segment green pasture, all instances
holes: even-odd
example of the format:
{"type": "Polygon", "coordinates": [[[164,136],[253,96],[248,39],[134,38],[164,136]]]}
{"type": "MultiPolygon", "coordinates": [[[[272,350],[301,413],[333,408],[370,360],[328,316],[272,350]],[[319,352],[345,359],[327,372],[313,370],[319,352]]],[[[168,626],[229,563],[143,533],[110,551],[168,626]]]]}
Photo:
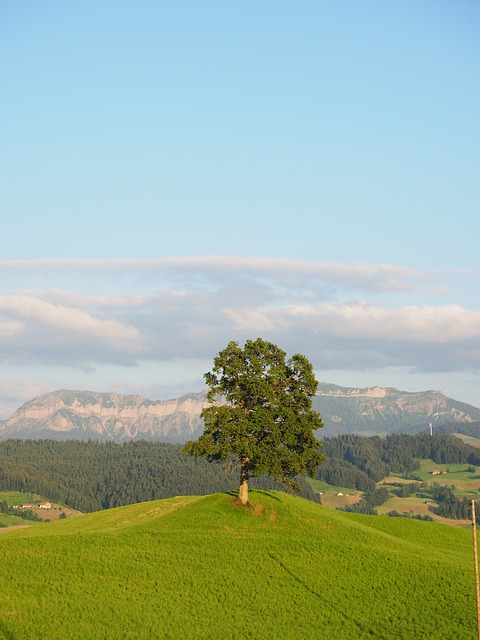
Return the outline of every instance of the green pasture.
{"type": "MultiPolygon", "coordinates": [[[[429,460],[419,460],[421,467],[414,472],[415,477],[429,484],[436,483],[443,485],[454,485],[455,489],[455,493],[461,497],[465,495],[476,498],[480,488],[480,467],[476,468],[475,473],[468,471],[469,464],[464,463],[460,464],[439,464],[429,460]],[[433,474],[434,469],[440,471],[439,475],[433,474]]],[[[403,480],[392,475],[388,478],[386,478],[381,482],[399,481],[403,480]]]]}
{"type": "Polygon", "coordinates": [[[430,513],[425,498],[419,498],[412,496],[405,498],[394,496],[381,505],[376,507],[377,512],[381,515],[393,510],[400,512],[411,512],[416,515],[428,515],[433,516],[434,514],[430,513]]]}
{"type": "Polygon", "coordinates": [[[456,464],[442,464],[436,463],[431,460],[420,460],[421,469],[415,471],[414,474],[419,476],[422,480],[429,482],[436,482],[448,484],[461,483],[468,478],[475,477],[474,474],[469,473],[467,470],[470,465],[466,463],[456,464]],[[441,474],[437,475],[431,474],[435,470],[439,470],[441,474]]]}
{"type": "Polygon", "coordinates": [[[44,500],[44,498],[38,494],[34,493],[15,491],[0,491],[0,502],[6,502],[10,506],[20,505],[23,503],[27,503],[40,502],[44,500]]]}
{"type": "MultiPolygon", "coordinates": [[[[480,484],[480,468],[476,469],[476,474],[467,470],[470,465],[465,463],[459,464],[439,464],[425,459],[420,461],[420,469],[415,471],[414,475],[428,484],[437,483],[443,485],[454,486],[454,492],[460,498],[465,496],[472,499],[478,499],[480,484]],[[432,470],[440,470],[440,475],[433,475],[432,470]]],[[[415,515],[430,515],[435,521],[469,528],[470,524],[468,520],[456,520],[443,518],[429,511],[427,502],[431,499],[425,491],[420,498],[415,495],[404,498],[397,497],[398,489],[385,484],[387,489],[393,493],[393,497],[377,508],[378,514],[385,514],[391,511],[406,512],[415,515]]],[[[403,479],[393,475],[381,481],[377,486],[384,486],[383,483],[396,482],[407,482],[403,479]]]]}
{"type": "Polygon", "coordinates": [[[428,515],[435,521],[441,523],[460,527],[471,528],[471,522],[467,520],[460,520],[448,519],[435,514],[429,510],[425,498],[417,498],[412,496],[405,498],[395,496],[376,508],[378,515],[384,515],[391,511],[396,511],[400,513],[406,513],[411,517],[428,515]]]}
{"type": "Polygon", "coordinates": [[[414,638],[452,640],[477,638],[471,532],[434,523],[344,513],[284,493],[255,491],[251,493],[252,506],[240,508],[229,494],[176,498],[132,505],[0,534],[0,638],[7,640],[62,639],[101,640],[199,639],[312,640],[320,638],[406,640],[414,638]]]}
{"type": "Polygon", "coordinates": [[[477,438],[463,434],[459,433],[453,433],[452,435],[460,439],[465,443],[471,446],[480,447],[480,440],[477,438]]]}
{"type": "Polygon", "coordinates": [[[306,478],[307,482],[310,484],[314,491],[319,492],[325,495],[335,496],[339,493],[348,494],[353,495],[358,494],[358,498],[360,499],[362,493],[351,488],[338,486],[330,485],[326,482],[315,479],[310,478],[306,478]]]}
{"type": "MultiPolygon", "coordinates": [[[[6,502],[9,506],[20,505],[24,503],[36,502],[44,499],[42,497],[34,493],[14,491],[0,491],[0,502],[6,502]]],[[[18,516],[0,513],[0,530],[5,527],[20,526],[33,526],[40,524],[38,522],[26,520],[18,516]]]]}
{"type": "Polygon", "coordinates": [[[11,516],[0,513],[0,528],[22,525],[31,524],[18,516],[11,516]]]}
{"type": "Polygon", "coordinates": [[[332,508],[342,508],[347,505],[352,504],[359,501],[362,496],[362,492],[356,490],[351,488],[330,485],[323,481],[317,480],[318,479],[306,478],[314,491],[322,493],[321,500],[323,505],[332,508]],[[339,493],[344,495],[338,495],[339,493]]]}

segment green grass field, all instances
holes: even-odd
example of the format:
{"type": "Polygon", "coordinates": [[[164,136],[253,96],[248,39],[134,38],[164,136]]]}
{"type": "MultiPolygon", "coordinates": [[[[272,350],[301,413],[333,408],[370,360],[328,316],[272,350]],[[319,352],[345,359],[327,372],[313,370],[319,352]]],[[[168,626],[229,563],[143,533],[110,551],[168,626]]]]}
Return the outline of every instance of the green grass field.
{"type": "Polygon", "coordinates": [[[230,494],[175,498],[108,510],[0,535],[0,637],[6,640],[67,639],[91,640],[194,639],[224,640],[369,639],[474,640],[477,636],[471,532],[434,523],[344,513],[278,492],[252,492],[252,506],[247,508],[233,504],[230,494]]]}
{"type": "Polygon", "coordinates": [[[437,482],[441,484],[454,484],[460,489],[462,485],[473,480],[477,480],[477,487],[480,486],[480,477],[467,471],[467,468],[471,465],[465,464],[442,464],[436,463],[430,460],[420,460],[421,468],[413,473],[428,483],[437,482]],[[435,470],[440,471],[440,475],[434,475],[431,473],[435,470]]]}
{"type": "MultiPolygon", "coordinates": [[[[0,528],[7,527],[28,526],[34,524],[32,521],[28,522],[21,518],[17,516],[11,516],[0,513],[0,528]]],[[[34,523],[37,524],[39,523],[34,523]]]]}
{"type": "MultiPolygon", "coordinates": [[[[479,468],[473,474],[466,469],[471,465],[465,464],[442,464],[436,463],[431,460],[420,460],[420,469],[414,472],[415,476],[429,484],[436,483],[444,485],[454,486],[454,492],[460,499],[464,497],[479,500],[480,481],[479,468]],[[433,470],[441,471],[439,475],[432,475],[433,470]]],[[[448,524],[468,528],[472,526],[469,520],[456,520],[443,518],[429,511],[428,506],[429,498],[426,493],[421,499],[414,495],[404,498],[395,496],[376,508],[379,514],[385,514],[391,511],[406,512],[415,515],[429,515],[436,521],[448,524]]],[[[398,489],[388,486],[388,482],[412,482],[395,476],[391,476],[382,480],[377,486],[383,486],[387,482],[387,488],[393,493],[397,493],[398,489]]]]}
{"type": "MultiPolygon", "coordinates": [[[[79,511],[60,505],[52,505],[52,509],[46,510],[37,508],[35,504],[48,501],[44,497],[38,494],[18,491],[0,491],[0,502],[6,502],[9,506],[13,506],[33,503],[32,511],[43,521],[57,520],[61,516],[71,517],[80,514],[79,511]]],[[[17,515],[8,515],[0,512],[0,533],[5,533],[4,527],[33,526],[37,526],[43,523],[33,520],[24,519],[17,515]]]]}
{"type": "Polygon", "coordinates": [[[452,435],[460,439],[467,444],[471,445],[472,446],[480,447],[480,440],[477,438],[458,433],[453,433],[452,435]]]}
{"type": "MultiPolygon", "coordinates": [[[[0,502],[5,502],[10,506],[41,500],[41,496],[25,492],[13,491],[0,491],[0,502]]],[[[27,521],[18,516],[7,515],[0,512],[0,533],[3,533],[2,528],[6,527],[29,526],[40,524],[33,521],[27,521]]]]}
{"type": "Polygon", "coordinates": [[[16,491],[0,491],[0,502],[5,501],[10,506],[16,505],[20,505],[23,503],[29,503],[36,502],[44,500],[44,498],[36,493],[32,493],[16,491]]]}

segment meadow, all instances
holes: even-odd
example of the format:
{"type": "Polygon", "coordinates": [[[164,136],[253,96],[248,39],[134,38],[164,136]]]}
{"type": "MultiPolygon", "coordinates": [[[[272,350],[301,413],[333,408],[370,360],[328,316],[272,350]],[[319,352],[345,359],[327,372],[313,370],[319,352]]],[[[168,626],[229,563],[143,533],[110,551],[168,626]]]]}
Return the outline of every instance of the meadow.
{"type": "MultiPolygon", "coordinates": [[[[415,477],[429,485],[436,483],[440,485],[447,485],[454,488],[455,495],[460,499],[464,497],[478,501],[480,488],[480,476],[477,471],[471,472],[468,464],[439,464],[427,459],[428,460],[420,460],[420,468],[414,472],[415,477]],[[433,470],[441,472],[437,475],[432,475],[433,470]]],[[[438,522],[466,528],[471,528],[471,521],[467,519],[456,519],[445,518],[433,513],[429,510],[430,496],[425,491],[405,498],[397,497],[398,489],[387,485],[392,482],[406,482],[408,481],[394,475],[382,480],[377,486],[386,486],[393,493],[393,497],[377,508],[378,514],[385,514],[391,511],[408,512],[414,515],[428,515],[438,522]]]]}
{"type": "Polygon", "coordinates": [[[44,522],[48,522],[62,518],[75,516],[80,514],[79,510],[72,509],[64,505],[53,503],[50,509],[43,509],[38,507],[38,503],[51,502],[44,497],[36,493],[17,491],[0,491],[0,503],[6,504],[9,507],[20,506],[23,504],[29,504],[33,505],[27,510],[39,518],[36,520],[22,518],[20,514],[0,512],[0,533],[6,533],[5,528],[16,527],[37,526],[44,522]]]}
{"type": "Polygon", "coordinates": [[[476,617],[471,532],[435,523],[344,513],[280,492],[254,491],[250,507],[239,507],[231,494],[172,498],[116,508],[1,534],[0,539],[0,638],[8,640],[57,639],[198,639],[241,640],[249,638],[274,640],[331,638],[354,639],[476,639],[476,617]]]}
{"type": "Polygon", "coordinates": [[[18,505],[25,503],[29,503],[43,501],[44,499],[43,497],[35,493],[28,492],[14,491],[0,491],[0,502],[5,501],[9,506],[18,505]]]}
{"type": "MultiPolygon", "coordinates": [[[[405,484],[415,482],[424,482],[430,485],[434,483],[444,485],[453,486],[455,495],[460,499],[464,497],[477,501],[480,497],[480,479],[479,468],[473,472],[469,470],[470,465],[463,463],[440,464],[428,459],[421,459],[419,469],[412,472],[416,480],[406,478],[399,474],[393,474],[380,480],[377,484],[377,488],[386,487],[393,496],[375,509],[381,516],[393,511],[422,516],[428,516],[441,523],[468,528],[472,526],[470,520],[457,520],[443,517],[434,513],[429,509],[432,499],[427,490],[404,498],[399,496],[399,489],[396,484],[405,484]],[[438,475],[431,474],[435,470],[441,471],[438,475]]],[[[363,496],[362,492],[345,486],[334,486],[318,480],[307,479],[313,490],[321,493],[322,504],[331,508],[340,509],[359,502],[363,496]]]]}

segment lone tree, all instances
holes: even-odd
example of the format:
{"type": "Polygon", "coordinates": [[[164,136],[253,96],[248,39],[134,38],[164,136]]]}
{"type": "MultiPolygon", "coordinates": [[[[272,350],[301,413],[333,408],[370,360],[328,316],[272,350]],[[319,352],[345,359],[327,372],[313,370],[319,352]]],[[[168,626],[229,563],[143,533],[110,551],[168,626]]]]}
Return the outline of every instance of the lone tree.
{"type": "Polygon", "coordinates": [[[239,501],[244,504],[248,504],[248,483],[250,477],[269,475],[282,482],[295,492],[302,488],[292,479],[296,474],[313,474],[316,467],[325,458],[320,452],[320,445],[313,432],[323,426],[320,415],[311,409],[312,399],[318,386],[311,364],[305,356],[297,354],[286,361],[286,353],[274,344],[259,338],[246,341],[243,349],[234,340],[215,356],[213,370],[204,375],[208,388],[207,398],[210,404],[201,411],[205,426],[204,433],[197,440],[186,442],[185,451],[193,456],[205,456],[211,461],[236,462],[240,468],[239,501]]]}

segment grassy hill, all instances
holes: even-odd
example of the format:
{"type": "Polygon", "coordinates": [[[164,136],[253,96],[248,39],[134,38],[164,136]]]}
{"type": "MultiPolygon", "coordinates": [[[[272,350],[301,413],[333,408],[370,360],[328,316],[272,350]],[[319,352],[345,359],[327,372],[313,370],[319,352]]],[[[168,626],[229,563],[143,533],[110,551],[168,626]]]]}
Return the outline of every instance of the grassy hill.
{"type": "Polygon", "coordinates": [[[222,639],[291,640],[299,638],[388,639],[436,638],[469,640],[477,637],[471,532],[434,523],[342,513],[280,492],[252,492],[252,507],[237,507],[229,494],[173,498],[102,511],[0,535],[0,637],[7,640],[58,639],[222,639]]]}

